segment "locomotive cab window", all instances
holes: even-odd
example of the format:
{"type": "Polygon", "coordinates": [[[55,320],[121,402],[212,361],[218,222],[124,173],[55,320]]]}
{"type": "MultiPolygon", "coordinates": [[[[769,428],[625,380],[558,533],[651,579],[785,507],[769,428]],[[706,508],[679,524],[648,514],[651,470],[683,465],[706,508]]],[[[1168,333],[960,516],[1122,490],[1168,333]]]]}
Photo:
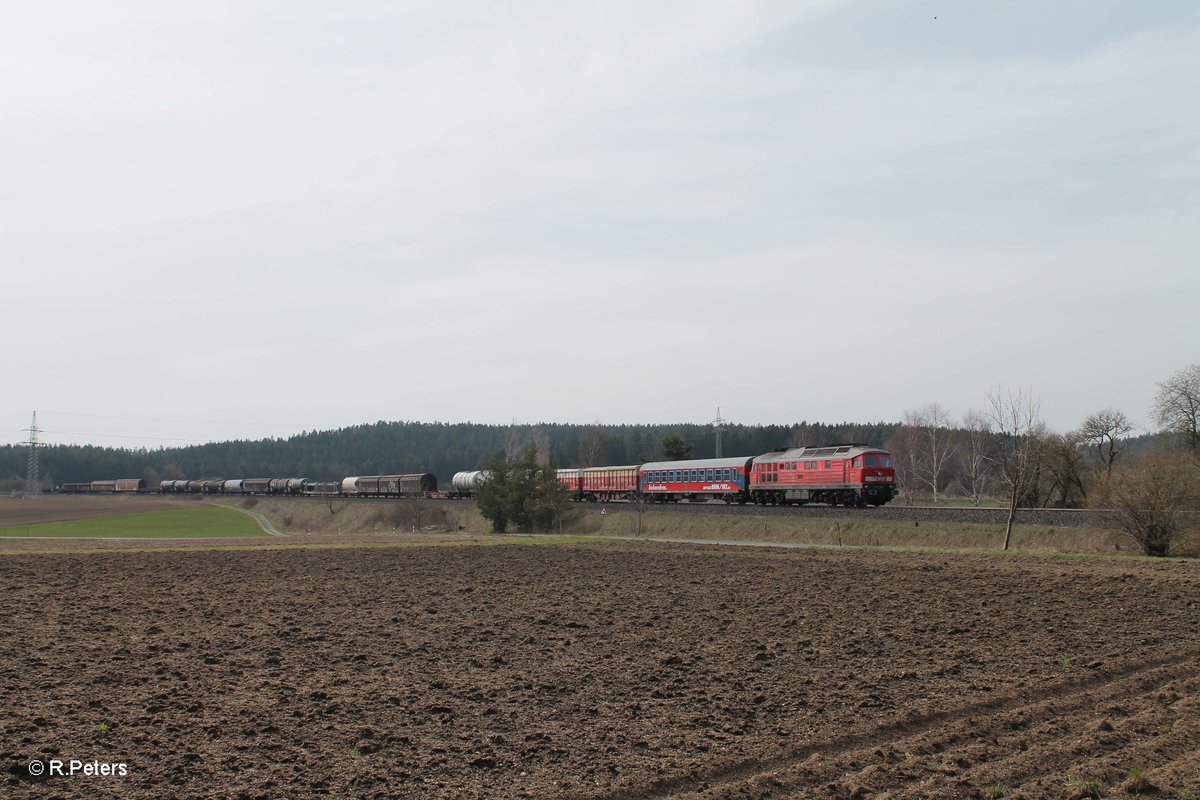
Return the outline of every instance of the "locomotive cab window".
{"type": "Polygon", "coordinates": [[[865,463],[867,468],[873,468],[877,466],[877,457],[873,455],[869,455],[865,457],[865,463]]]}
{"type": "Polygon", "coordinates": [[[852,467],[858,468],[862,466],[862,458],[854,458],[852,462],[852,467]]]}

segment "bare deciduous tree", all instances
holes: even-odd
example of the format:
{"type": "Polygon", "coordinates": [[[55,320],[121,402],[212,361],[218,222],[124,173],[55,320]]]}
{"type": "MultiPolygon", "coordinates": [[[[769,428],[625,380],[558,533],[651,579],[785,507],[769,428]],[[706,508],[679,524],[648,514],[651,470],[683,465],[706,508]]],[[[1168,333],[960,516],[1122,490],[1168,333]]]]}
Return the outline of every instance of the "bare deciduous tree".
{"type": "Polygon", "coordinates": [[[935,504],[939,501],[939,483],[952,452],[952,434],[949,427],[949,414],[935,401],[921,408],[905,410],[903,425],[914,430],[912,444],[916,450],[913,462],[916,480],[929,487],[935,504]]]}
{"type": "Polygon", "coordinates": [[[1090,415],[1080,427],[1079,432],[1083,442],[1095,449],[1099,464],[1106,474],[1111,474],[1113,465],[1121,451],[1121,440],[1133,430],[1132,424],[1123,412],[1110,408],[1090,415]]]}
{"type": "Polygon", "coordinates": [[[1164,430],[1182,435],[1193,453],[1200,454],[1200,362],[1179,371],[1158,385],[1154,408],[1154,419],[1164,430]]]}
{"type": "Polygon", "coordinates": [[[994,458],[998,475],[1007,490],[1009,507],[1002,549],[1009,549],[1013,524],[1019,502],[1028,494],[1038,470],[1041,441],[1045,434],[1045,426],[1040,415],[1040,400],[1030,392],[1010,389],[1006,391],[999,387],[988,395],[988,405],[984,413],[997,437],[994,458]]]}
{"type": "Polygon", "coordinates": [[[978,411],[970,411],[964,417],[957,450],[957,456],[961,484],[970,497],[975,506],[979,506],[982,497],[988,487],[992,462],[989,456],[992,440],[992,436],[987,418],[978,411]]]}
{"type": "Polygon", "coordinates": [[[884,448],[892,453],[897,487],[904,499],[905,505],[912,505],[914,490],[919,481],[919,454],[920,450],[919,431],[914,427],[907,425],[901,425],[885,444],[884,448]]]}
{"type": "Polygon", "coordinates": [[[504,454],[506,461],[514,461],[521,457],[528,447],[532,446],[535,450],[538,463],[543,466],[549,463],[551,456],[551,443],[549,438],[541,428],[531,425],[521,425],[514,421],[506,434],[504,454]]]}
{"type": "Polygon", "coordinates": [[[1084,480],[1085,469],[1082,445],[1083,437],[1077,430],[1066,434],[1048,434],[1043,441],[1042,460],[1049,478],[1049,487],[1045,498],[1048,503],[1053,496],[1057,506],[1064,507],[1077,507],[1087,498],[1087,491],[1084,480]]]}
{"type": "Polygon", "coordinates": [[[598,422],[585,429],[580,435],[578,441],[578,465],[583,468],[604,465],[608,447],[608,436],[598,422]]]}
{"type": "Polygon", "coordinates": [[[1118,468],[1101,480],[1089,501],[1101,523],[1116,528],[1137,543],[1144,554],[1154,556],[1167,556],[1196,532],[1196,509],[1200,508],[1200,474],[1193,465],[1169,454],[1157,454],[1118,468]]]}

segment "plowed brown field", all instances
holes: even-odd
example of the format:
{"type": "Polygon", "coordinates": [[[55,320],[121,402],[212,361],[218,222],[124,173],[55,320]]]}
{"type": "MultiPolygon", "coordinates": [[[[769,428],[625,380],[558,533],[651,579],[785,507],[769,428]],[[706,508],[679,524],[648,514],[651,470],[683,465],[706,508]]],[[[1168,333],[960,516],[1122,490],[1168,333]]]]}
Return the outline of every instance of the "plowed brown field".
{"type": "Polygon", "coordinates": [[[86,797],[753,798],[980,797],[987,786],[1006,785],[1009,797],[1067,798],[1069,776],[1098,780],[1116,798],[1131,767],[1146,770],[1160,797],[1200,797],[1200,576],[1194,563],[774,550],[597,542],[579,545],[127,551],[81,554],[42,552],[0,556],[0,747],[5,763],[0,795],[19,798],[86,797]],[[126,777],[31,777],[27,764],[54,758],[128,764],[126,777]]]}
{"type": "Polygon", "coordinates": [[[32,499],[0,498],[0,530],[8,526],[37,524],[104,517],[196,507],[201,504],[200,499],[142,496],[100,495],[52,495],[32,499]]]}

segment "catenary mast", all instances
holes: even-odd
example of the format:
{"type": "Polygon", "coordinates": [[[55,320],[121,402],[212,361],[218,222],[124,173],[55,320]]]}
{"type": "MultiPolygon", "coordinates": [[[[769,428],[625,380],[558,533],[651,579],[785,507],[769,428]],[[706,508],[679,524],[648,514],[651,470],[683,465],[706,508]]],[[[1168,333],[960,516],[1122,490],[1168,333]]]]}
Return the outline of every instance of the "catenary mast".
{"type": "Polygon", "coordinates": [[[29,449],[27,464],[26,491],[26,497],[36,497],[40,492],[40,483],[38,453],[38,435],[39,431],[36,420],[36,412],[34,410],[31,425],[27,430],[30,434],[28,443],[29,449]]]}

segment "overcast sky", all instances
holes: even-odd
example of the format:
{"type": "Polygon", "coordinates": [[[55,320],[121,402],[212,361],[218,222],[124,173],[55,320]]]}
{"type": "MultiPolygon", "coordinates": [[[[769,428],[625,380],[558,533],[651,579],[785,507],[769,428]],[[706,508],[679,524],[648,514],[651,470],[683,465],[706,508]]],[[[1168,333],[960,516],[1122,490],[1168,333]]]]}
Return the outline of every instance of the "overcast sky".
{"type": "Polygon", "coordinates": [[[35,408],[48,441],[137,447],[272,436],[385,420],[504,422],[703,422],[772,423],[898,420],[906,409],[937,401],[958,418],[1000,384],[1039,394],[1047,423],[1061,431],[1110,406],[1148,427],[1155,383],[1200,358],[1200,14],[1194,1],[756,2],[184,2],[12,3],[0,32],[0,333],[7,344],[0,441],[22,441],[35,408]]]}

